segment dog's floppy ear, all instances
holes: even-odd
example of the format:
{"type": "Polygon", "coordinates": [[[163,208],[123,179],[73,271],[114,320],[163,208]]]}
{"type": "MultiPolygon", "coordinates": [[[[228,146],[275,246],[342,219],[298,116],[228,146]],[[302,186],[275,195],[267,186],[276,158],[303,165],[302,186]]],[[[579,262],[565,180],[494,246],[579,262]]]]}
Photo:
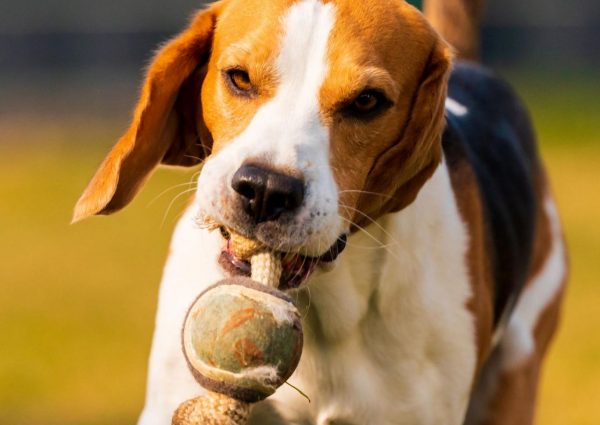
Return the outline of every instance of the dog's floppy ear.
{"type": "MultiPolygon", "coordinates": [[[[445,123],[445,101],[447,94],[447,87],[452,61],[451,48],[437,35],[425,67],[417,90],[415,94],[409,117],[405,124],[398,142],[393,145],[378,158],[368,176],[365,193],[371,192],[382,193],[387,196],[372,197],[364,195],[359,202],[359,209],[371,216],[379,216],[385,213],[398,211],[414,201],[421,187],[431,176],[439,164],[442,154],[441,139],[445,123]]],[[[360,222],[360,217],[354,217],[360,222]]]]}
{"type": "Polygon", "coordinates": [[[149,68],[130,126],[102,163],[75,206],[73,222],[95,214],[109,214],[123,208],[131,201],[153,169],[160,163],[188,166],[201,162],[211,148],[212,140],[202,121],[199,98],[201,85],[206,72],[206,66],[211,48],[215,24],[223,3],[219,2],[198,13],[188,28],[169,42],[158,52],[149,68]]]}

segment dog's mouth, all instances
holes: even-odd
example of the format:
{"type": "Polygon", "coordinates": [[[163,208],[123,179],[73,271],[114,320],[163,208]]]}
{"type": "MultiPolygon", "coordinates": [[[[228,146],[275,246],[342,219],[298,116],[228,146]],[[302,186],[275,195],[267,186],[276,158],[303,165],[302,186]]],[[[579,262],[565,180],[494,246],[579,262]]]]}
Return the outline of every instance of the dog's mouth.
{"type": "MultiPolygon", "coordinates": [[[[279,289],[285,290],[297,288],[306,281],[319,264],[333,263],[345,248],[347,239],[347,234],[341,234],[327,251],[318,257],[312,257],[306,256],[296,253],[282,253],[282,274],[280,280],[279,289]]],[[[219,263],[223,269],[232,275],[250,276],[251,272],[251,267],[249,262],[237,258],[233,251],[231,241],[228,237],[227,232],[222,229],[221,231],[226,241],[226,243],[220,255],[219,263]]]]}

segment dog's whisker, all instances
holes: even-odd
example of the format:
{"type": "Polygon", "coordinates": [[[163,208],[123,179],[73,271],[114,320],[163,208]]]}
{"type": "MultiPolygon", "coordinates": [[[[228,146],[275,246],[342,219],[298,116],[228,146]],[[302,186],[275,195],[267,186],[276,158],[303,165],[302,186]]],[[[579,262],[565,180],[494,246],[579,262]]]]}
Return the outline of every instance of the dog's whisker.
{"type": "Polygon", "coordinates": [[[174,218],[172,221],[173,222],[177,222],[182,218],[186,211],[185,209],[182,209],[174,218]]]}
{"type": "MultiPolygon", "coordinates": [[[[371,233],[361,226],[345,218],[346,217],[339,216],[340,219],[346,221],[350,224],[355,226],[366,235],[375,242],[380,245],[374,247],[370,247],[370,249],[383,249],[388,253],[394,258],[399,260],[400,259],[395,252],[390,249],[390,247],[396,246],[400,245],[396,243],[390,244],[384,243],[381,241],[371,233]]],[[[353,244],[349,246],[353,246],[353,244]]]]}
{"type": "Polygon", "coordinates": [[[357,193],[371,195],[383,197],[389,199],[395,198],[391,195],[377,192],[360,190],[358,189],[345,189],[347,190],[343,190],[339,191],[339,194],[348,193],[357,193]]]}
{"type": "Polygon", "coordinates": [[[353,243],[347,243],[348,247],[357,248],[357,249],[366,250],[377,250],[395,247],[398,245],[394,243],[387,244],[383,244],[376,246],[372,246],[364,245],[353,243]]]}
{"type": "MultiPolygon", "coordinates": [[[[385,246],[386,244],[380,240],[370,232],[363,227],[344,217],[343,216],[339,216],[339,218],[347,222],[351,225],[355,226],[359,230],[366,234],[371,239],[378,244],[378,246],[374,248],[379,248],[385,246]]],[[[352,246],[354,245],[349,245],[352,246]]]]}
{"type": "Polygon", "coordinates": [[[342,206],[348,210],[353,211],[359,214],[364,217],[372,223],[377,227],[389,238],[390,238],[393,243],[397,245],[400,245],[399,241],[395,240],[394,236],[386,229],[376,220],[375,220],[367,214],[366,214],[358,209],[347,205],[341,204],[342,206]]]}
{"type": "Polygon", "coordinates": [[[161,223],[160,227],[161,229],[165,226],[166,220],[171,209],[175,202],[184,195],[196,190],[195,186],[194,188],[187,189],[183,191],[174,197],[169,204],[166,210],[161,223]]]}
{"type": "MultiPolygon", "coordinates": [[[[355,222],[354,221],[339,214],[338,213],[338,218],[339,218],[347,223],[351,226],[355,226],[356,227],[360,230],[368,233],[365,228],[359,225],[355,222]]],[[[383,244],[383,242],[379,241],[375,236],[371,234],[372,237],[376,239],[377,242],[383,244]]]]}
{"type": "Polygon", "coordinates": [[[312,296],[311,292],[310,287],[311,286],[307,285],[303,288],[306,290],[307,296],[307,302],[304,314],[302,315],[302,319],[305,319],[309,315],[312,302],[312,296]]]}
{"type": "Polygon", "coordinates": [[[195,181],[200,174],[201,174],[202,170],[202,169],[199,170],[193,173],[190,179],[190,183],[191,182],[195,181]]]}
{"type": "Polygon", "coordinates": [[[190,186],[194,184],[193,180],[188,182],[182,183],[171,186],[168,188],[164,190],[153,198],[152,200],[148,202],[147,206],[149,207],[153,205],[156,202],[163,196],[169,192],[178,188],[185,186],[190,186]]]}
{"type": "Polygon", "coordinates": [[[187,154],[185,154],[184,157],[200,161],[196,166],[202,166],[206,160],[206,158],[196,157],[198,156],[187,154]]]}
{"type": "MultiPolygon", "coordinates": [[[[359,225],[354,221],[350,219],[344,217],[338,214],[338,217],[350,224],[352,226],[354,226],[358,228],[369,235],[374,240],[382,245],[386,245],[382,242],[369,232],[363,227],[359,225]]],[[[347,210],[352,210],[353,208],[348,206],[341,203],[340,204],[341,207],[347,210]]],[[[372,223],[376,223],[376,221],[367,215],[365,215],[367,219],[369,219],[372,223]]],[[[385,234],[385,229],[381,228],[382,229],[383,229],[385,234]]]]}

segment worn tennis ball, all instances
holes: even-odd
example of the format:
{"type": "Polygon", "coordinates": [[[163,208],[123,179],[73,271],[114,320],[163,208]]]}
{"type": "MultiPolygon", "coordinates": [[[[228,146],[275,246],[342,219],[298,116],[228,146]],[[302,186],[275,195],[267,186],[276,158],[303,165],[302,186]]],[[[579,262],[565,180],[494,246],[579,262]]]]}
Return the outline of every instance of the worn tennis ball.
{"type": "Polygon", "coordinates": [[[209,288],[198,297],[189,310],[183,326],[183,347],[188,364],[197,381],[208,390],[228,395],[239,400],[254,402],[264,399],[270,395],[291,376],[298,364],[302,350],[303,338],[300,316],[291,299],[281,291],[257,283],[249,278],[236,277],[224,280],[209,288]]]}

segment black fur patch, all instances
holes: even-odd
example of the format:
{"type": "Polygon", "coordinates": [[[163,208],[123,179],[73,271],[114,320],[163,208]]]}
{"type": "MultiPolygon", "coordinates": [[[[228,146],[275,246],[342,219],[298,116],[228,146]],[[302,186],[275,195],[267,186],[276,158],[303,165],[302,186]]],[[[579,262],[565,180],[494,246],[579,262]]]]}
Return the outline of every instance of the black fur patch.
{"type": "Polygon", "coordinates": [[[455,67],[449,83],[449,97],[467,108],[467,113],[459,116],[447,111],[448,124],[443,137],[443,149],[450,170],[459,163],[467,162],[473,170],[477,180],[484,209],[486,231],[494,282],[494,324],[497,325],[501,318],[512,309],[526,281],[531,259],[536,213],[535,178],[539,171],[539,165],[534,136],[527,112],[512,90],[507,84],[479,66],[459,63],[455,67]]]}

